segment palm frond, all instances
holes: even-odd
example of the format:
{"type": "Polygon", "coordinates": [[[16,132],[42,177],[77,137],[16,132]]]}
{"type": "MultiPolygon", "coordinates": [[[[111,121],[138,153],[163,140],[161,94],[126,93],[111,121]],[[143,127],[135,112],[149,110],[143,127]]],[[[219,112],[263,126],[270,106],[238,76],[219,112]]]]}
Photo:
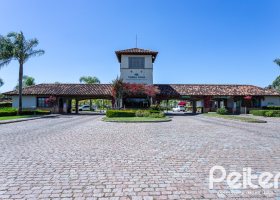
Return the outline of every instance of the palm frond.
{"type": "Polygon", "coordinates": [[[0,87],[4,85],[4,81],[0,78],[0,87]]]}
{"type": "Polygon", "coordinates": [[[24,35],[22,31],[18,32],[20,33],[14,32],[10,32],[6,37],[0,36],[0,67],[9,64],[9,63],[12,59],[16,59],[17,60],[21,63],[25,63],[30,57],[37,56],[44,54],[44,50],[38,49],[40,50],[34,50],[35,46],[36,48],[39,42],[36,38],[34,39],[26,40],[24,35]]]}
{"type": "Polygon", "coordinates": [[[33,48],[37,46],[38,46],[39,42],[35,37],[34,39],[33,39],[26,41],[25,42],[24,48],[24,52],[27,53],[30,51],[33,51],[33,48]]]}
{"type": "Polygon", "coordinates": [[[13,57],[14,54],[13,53],[14,47],[12,41],[7,37],[0,36],[0,63],[3,63],[1,64],[0,65],[1,66],[6,65],[6,64],[10,62],[10,61],[13,57]]]}
{"type": "Polygon", "coordinates": [[[280,59],[278,58],[273,61],[276,63],[279,67],[280,65],[280,59]]]}
{"type": "Polygon", "coordinates": [[[10,59],[6,60],[1,60],[0,63],[0,68],[1,68],[9,64],[12,60],[13,59],[10,59]]]}
{"type": "Polygon", "coordinates": [[[29,52],[24,55],[24,62],[25,62],[30,58],[36,56],[40,56],[44,54],[45,52],[46,51],[40,49],[38,50],[33,51],[35,50],[33,50],[29,52]]]}
{"type": "Polygon", "coordinates": [[[7,37],[12,38],[10,37],[15,38],[16,38],[18,34],[17,32],[11,32],[7,34],[7,37]]]}
{"type": "Polygon", "coordinates": [[[36,56],[40,56],[44,54],[46,52],[44,50],[40,49],[38,50],[34,50],[30,52],[26,55],[28,55],[28,57],[36,56]]]}
{"type": "Polygon", "coordinates": [[[100,84],[100,81],[97,77],[93,76],[82,76],[79,81],[82,83],[91,84],[100,84]]]}

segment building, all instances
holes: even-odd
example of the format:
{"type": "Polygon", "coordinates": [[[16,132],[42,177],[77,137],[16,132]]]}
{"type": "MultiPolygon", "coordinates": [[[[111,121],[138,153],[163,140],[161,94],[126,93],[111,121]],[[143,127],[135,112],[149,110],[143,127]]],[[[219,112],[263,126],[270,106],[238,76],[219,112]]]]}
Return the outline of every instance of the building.
{"type": "Polygon", "coordinates": [[[117,56],[118,60],[120,64],[120,77],[126,82],[130,83],[149,84],[153,84],[153,64],[155,60],[158,53],[158,52],[147,50],[136,48],[132,48],[134,49],[129,49],[118,51],[115,52],[117,56]]]}
{"type": "MultiPolygon", "coordinates": [[[[275,91],[251,85],[221,84],[153,84],[153,65],[159,52],[135,48],[115,52],[120,65],[120,76],[126,83],[132,83],[153,85],[158,88],[159,92],[153,100],[155,104],[165,100],[174,99],[188,101],[192,102],[194,113],[197,106],[202,107],[205,112],[214,110],[220,107],[227,107],[230,111],[238,113],[244,113],[245,108],[259,108],[263,106],[274,105],[280,106],[280,94],[275,91]]],[[[86,99],[108,99],[114,102],[114,98],[112,94],[112,84],[37,84],[23,89],[23,108],[38,108],[49,109],[45,100],[51,96],[55,96],[57,100],[55,108],[55,112],[63,113],[67,113],[71,112],[72,100],[76,99],[76,113],[78,109],[78,101],[86,99]]],[[[136,96],[124,99],[124,105],[145,105],[146,98],[136,96]]],[[[18,107],[18,91],[14,90],[3,94],[13,98],[13,107],[18,107]]]]}

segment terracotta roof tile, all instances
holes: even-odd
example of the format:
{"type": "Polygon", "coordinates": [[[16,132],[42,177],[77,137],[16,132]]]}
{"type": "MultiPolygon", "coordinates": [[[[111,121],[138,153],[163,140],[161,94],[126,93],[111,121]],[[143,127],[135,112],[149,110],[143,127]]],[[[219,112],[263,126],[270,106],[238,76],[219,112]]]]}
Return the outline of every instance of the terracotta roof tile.
{"type": "Polygon", "coordinates": [[[130,48],[132,49],[127,49],[123,50],[115,51],[116,54],[119,62],[121,62],[121,55],[152,55],[152,61],[154,62],[158,53],[158,52],[150,50],[147,50],[139,48],[130,48]]]}
{"type": "MultiPolygon", "coordinates": [[[[155,84],[158,88],[161,96],[172,96],[174,97],[182,95],[197,96],[261,96],[280,96],[280,93],[273,90],[270,90],[255,86],[249,85],[223,85],[201,84],[155,84]]],[[[97,98],[111,98],[112,94],[112,84],[39,84],[37,85],[31,86],[23,89],[23,95],[41,95],[74,96],[85,97],[90,96],[94,96],[97,98]]],[[[3,93],[8,96],[17,95],[18,91],[15,90],[10,92],[3,93]]]]}
{"type": "MultiPolygon", "coordinates": [[[[79,96],[83,97],[90,96],[97,96],[105,98],[111,97],[112,85],[110,84],[40,84],[28,87],[27,87],[23,89],[23,95],[47,95],[68,96],[79,96]]],[[[4,93],[7,95],[17,95],[18,91],[15,90],[10,92],[4,93]]]]}
{"type": "Polygon", "coordinates": [[[280,94],[274,90],[270,90],[264,89],[260,87],[249,85],[226,85],[204,84],[156,84],[156,86],[158,86],[161,95],[175,95],[173,96],[180,95],[199,95],[204,96],[202,95],[209,96],[246,96],[250,95],[255,96],[261,96],[265,95],[272,96],[279,96],[280,94]]]}

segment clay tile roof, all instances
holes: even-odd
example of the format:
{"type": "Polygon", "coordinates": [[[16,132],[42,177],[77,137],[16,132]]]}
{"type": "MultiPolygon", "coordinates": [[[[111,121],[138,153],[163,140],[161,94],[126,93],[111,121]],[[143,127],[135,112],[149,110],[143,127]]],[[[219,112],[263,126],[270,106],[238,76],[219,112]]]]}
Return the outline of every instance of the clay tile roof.
{"type": "Polygon", "coordinates": [[[119,62],[121,62],[121,55],[152,55],[152,62],[154,62],[158,53],[159,52],[148,50],[147,50],[139,48],[130,48],[132,49],[128,49],[116,51],[115,52],[119,62]]]}
{"type": "MultiPolygon", "coordinates": [[[[40,84],[28,87],[27,87],[23,89],[23,95],[44,95],[49,96],[53,95],[62,96],[79,96],[83,97],[90,96],[94,96],[98,97],[107,98],[111,97],[112,89],[112,85],[110,84],[40,84]]],[[[17,90],[16,90],[9,92],[3,94],[10,96],[19,94],[17,90]]]]}
{"type": "Polygon", "coordinates": [[[280,96],[280,93],[277,92],[273,90],[270,90],[255,86],[249,85],[225,85],[205,84],[159,84],[155,85],[158,86],[161,95],[173,96],[184,95],[213,96],[266,96],[264,95],[271,96],[280,96]]]}
{"type": "MultiPolygon", "coordinates": [[[[265,89],[260,87],[249,85],[225,85],[203,84],[155,84],[158,88],[160,92],[160,96],[169,97],[167,96],[177,97],[185,95],[194,96],[280,96],[280,93],[273,90],[265,89]]],[[[112,84],[39,84],[33,86],[27,87],[23,89],[23,95],[48,96],[52,95],[61,96],[91,97],[102,98],[112,98],[112,84]]],[[[3,93],[8,96],[18,95],[18,90],[14,91],[3,93]]]]}

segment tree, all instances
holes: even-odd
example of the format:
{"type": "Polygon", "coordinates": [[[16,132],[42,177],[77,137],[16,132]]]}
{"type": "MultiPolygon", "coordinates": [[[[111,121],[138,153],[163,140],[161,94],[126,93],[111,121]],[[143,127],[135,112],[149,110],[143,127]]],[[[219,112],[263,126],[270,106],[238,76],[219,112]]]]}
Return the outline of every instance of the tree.
{"type": "Polygon", "coordinates": [[[4,83],[2,79],[0,77],[0,87],[4,85],[4,83]]]}
{"type": "Polygon", "coordinates": [[[280,76],[279,76],[273,81],[272,86],[273,88],[279,91],[280,91],[280,76]]]}
{"type": "Polygon", "coordinates": [[[22,99],[23,77],[23,66],[26,61],[30,58],[34,56],[39,56],[43,54],[44,54],[44,50],[39,49],[35,50],[34,48],[38,46],[39,42],[36,38],[28,40],[24,36],[23,32],[15,33],[17,32],[12,32],[5,36],[0,36],[0,67],[2,67],[9,64],[12,60],[14,60],[18,61],[19,65],[19,104],[18,113],[19,115],[22,111],[22,99]]]}
{"type": "Polygon", "coordinates": [[[123,79],[122,79],[118,77],[114,80],[113,79],[112,86],[112,94],[115,100],[114,107],[118,109],[120,109],[122,106],[122,101],[124,93],[124,84],[123,79]]]}
{"type": "MultiPolygon", "coordinates": [[[[81,82],[79,83],[92,84],[100,84],[100,81],[97,77],[93,76],[82,76],[79,81],[81,82]]],[[[92,110],[92,99],[90,99],[90,110],[92,110]]]]}
{"type": "Polygon", "coordinates": [[[29,86],[35,85],[36,83],[35,84],[35,79],[33,77],[25,76],[24,79],[25,77],[24,83],[26,87],[29,86]]]}
{"type": "Polygon", "coordinates": [[[280,68],[280,59],[278,58],[277,57],[274,61],[280,68]]]}
{"type": "MultiPolygon", "coordinates": [[[[32,77],[25,75],[23,76],[23,80],[22,87],[24,88],[30,86],[35,85],[35,79],[32,77]]],[[[16,84],[18,85],[14,88],[18,90],[19,88],[19,84],[16,84]]]]}
{"type": "Polygon", "coordinates": [[[55,111],[55,107],[57,103],[57,98],[55,96],[52,96],[48,97],[45,101],[47,105],[48,103],[48,106],[52,108],[52,112],[54,113],[55,111]]]}
{"type": "MultiPolygon", "coordinates": [[[[280,76],[279,76],[273,81],[272,85],[272,89],[273,88],[277,90],[280,91],[280,76]]],[[[280,67],[280,59],[278,58],[273,61],[280,67]]]]}
{"type": "Polygon", "coordinates": [[[80,77],[80,83],[93,84],[100,84],[100,81],[97,77],[93,76],[84,76],[80,77]]]}

